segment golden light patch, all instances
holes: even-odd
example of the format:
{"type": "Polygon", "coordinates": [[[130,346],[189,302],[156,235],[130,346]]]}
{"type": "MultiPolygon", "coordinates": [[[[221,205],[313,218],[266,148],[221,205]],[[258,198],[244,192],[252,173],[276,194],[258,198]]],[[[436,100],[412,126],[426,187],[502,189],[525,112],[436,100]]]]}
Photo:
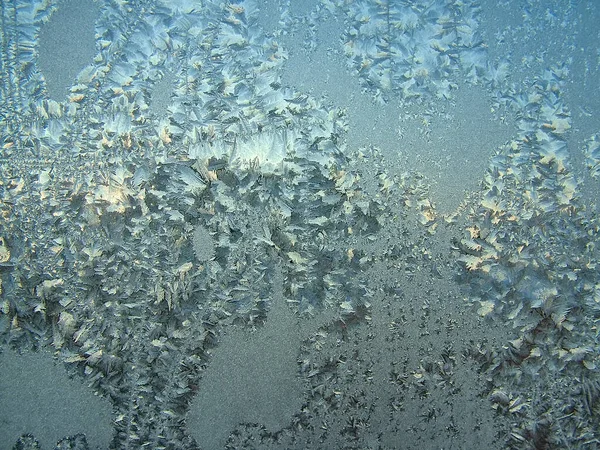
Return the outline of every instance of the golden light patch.
{"type": "Polygon", "coordinates": [[[480,301],[480,307],[477,311],[478,314],[482,317],[484,317],[488,315],[493,312],[495,306],[494,302],[490,301],[480,301]]]}

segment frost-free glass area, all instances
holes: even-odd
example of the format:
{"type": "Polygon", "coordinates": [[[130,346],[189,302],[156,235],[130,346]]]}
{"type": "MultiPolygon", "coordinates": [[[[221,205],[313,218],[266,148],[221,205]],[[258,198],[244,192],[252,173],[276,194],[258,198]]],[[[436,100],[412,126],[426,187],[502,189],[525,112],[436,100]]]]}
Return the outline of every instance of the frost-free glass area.
{"type": "Polygon", "coordinates": [[[90,0],[34,1],[14,0],[1,2],[0,167],[0,448],[18,448],[325,449],[598,448],[600,395],[598,325],[600,309],[597,200],[600,189],[600,6],[593,2],[404,0],[312,1],[90,0]]]}

